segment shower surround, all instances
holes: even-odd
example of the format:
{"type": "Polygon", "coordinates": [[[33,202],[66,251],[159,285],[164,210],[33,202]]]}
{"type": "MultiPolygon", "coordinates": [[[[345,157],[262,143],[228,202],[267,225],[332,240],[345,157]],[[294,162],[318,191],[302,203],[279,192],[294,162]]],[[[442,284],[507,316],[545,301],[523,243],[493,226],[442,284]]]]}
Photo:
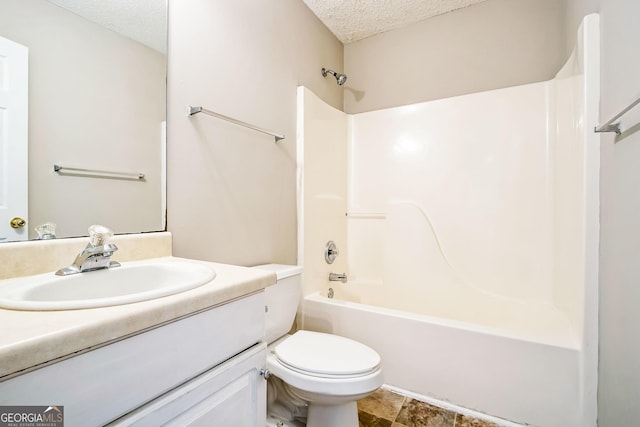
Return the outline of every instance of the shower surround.
{"type": "Polygon", "coordinates": [[[554,80],[348,116],[327,105],[305,88],[299,88],[298,151],[299,179],[299,262],[305,266],[303,277],[306,298],[301,319],[304,328],[349,336],[375,348],[382,355],[387,384],[520,423],[539,426],[594,427],[596,415],[599,138],[592,130],[598,119],[599,82],[598,17],[590,14],[581,25],[575,51],[554,80]],[[334,240],[341,252],[334,264],[326,265],[321,251],[328,240],[334,240]],[[329,272],[348,272],[347,284],[327,281],[329,272]],[[333,301],[325,298],[329,286],[336,292],[333,301]]]}

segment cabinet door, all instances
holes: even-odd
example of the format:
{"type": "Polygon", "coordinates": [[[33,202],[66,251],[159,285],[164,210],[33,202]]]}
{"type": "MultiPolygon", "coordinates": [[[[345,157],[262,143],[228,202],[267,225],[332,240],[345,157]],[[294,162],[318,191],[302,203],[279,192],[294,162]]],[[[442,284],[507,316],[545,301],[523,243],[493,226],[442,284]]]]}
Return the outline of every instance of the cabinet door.
{"type": "Polygon", "coordinates": [[[192,426],[206,426],[263,427],[266,423],[266,382],[260,375],[260,370],[264,367],[266,359],[266,347],[264,343],[244,352],[221,365],[203,374],[110,424],[112,426],[158,426],[162,425],[179,427],[192,426]]]}

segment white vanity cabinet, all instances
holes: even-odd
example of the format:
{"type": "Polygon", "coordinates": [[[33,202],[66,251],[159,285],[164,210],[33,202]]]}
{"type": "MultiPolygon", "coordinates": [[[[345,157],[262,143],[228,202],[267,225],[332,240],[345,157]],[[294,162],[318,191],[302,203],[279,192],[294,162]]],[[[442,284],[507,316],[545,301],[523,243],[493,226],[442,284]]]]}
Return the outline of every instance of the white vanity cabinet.
{"type": "Polygon", "coordinates": [[[63,405],[66,427],[113,425],[159,426],[164,424],[177,426],[220,425],[255,427],[265,425],[266,381],[259,375],[266,362],[266,346],[263,342],[264,334],[264,292],[259,292],[159,326],[146,331],[0,382],[0,405],[63,405]]]}
{"type": "Polygon", "coordinates": [[[110,424],[110,427],[141,426],[156,427],[162,425],[179,427],[190,426],[204,426],[263,427],[266,423],[266,397],[266,382],[259,374],[264,365],[266,344],[261,344],[248,350],[206,373],[171,391],[110,424]]]}

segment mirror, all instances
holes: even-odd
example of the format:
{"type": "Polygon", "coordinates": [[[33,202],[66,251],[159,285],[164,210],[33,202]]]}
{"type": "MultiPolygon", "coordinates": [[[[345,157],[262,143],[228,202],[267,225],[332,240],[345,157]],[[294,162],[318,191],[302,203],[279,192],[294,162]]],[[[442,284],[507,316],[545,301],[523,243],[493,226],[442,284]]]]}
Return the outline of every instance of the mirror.
{"type": "Polygon", "coordinates": [[[35,227],[46,222],[57,223],[57,238],[86,235],[91,224],[104,224],[119,234],[165,230],[165,180],[166,52],[167,0],[0,0],[0,36],[28,47],[28,211],[26,215],[25,238],[36,239],[35,227]],[[62,170],[54,171],[54,165],[64,166],[62,170]]]}

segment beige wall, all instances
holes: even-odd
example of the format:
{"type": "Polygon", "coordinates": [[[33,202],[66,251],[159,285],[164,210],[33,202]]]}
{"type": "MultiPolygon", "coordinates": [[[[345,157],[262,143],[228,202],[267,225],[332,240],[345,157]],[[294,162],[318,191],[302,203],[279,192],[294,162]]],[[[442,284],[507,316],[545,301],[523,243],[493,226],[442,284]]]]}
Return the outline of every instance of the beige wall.
{"type": "Polygon", "coordinates": [[[322,67],[342,69],[343,46],[299,0],[268,2],[249,0],[171,0],[170,5],[169,28],[168,168],[168,229],[174,235],[174,255],[244,265],[272,262],[296,263],[296,87],[303,84],[336,108],[342,106],[342,90],[335,83],[323,78],[320,72],[322,67]],[[284,134],[287,138],[276,145],[271,137],[201,114],[190,118],[185,115],[187,104],[197,105],[284,134]]]}
{"type": "Polygon", "coordinates": [[[29,215],[28,226],[31,238],[35,237],[34,226],[49,221],[56,223],[59,236],[87,235],[87,227],[95,223],[107,225],[119,233],[163,230],[161,147],[162,123],[165,119],[165,55],[84,19],[45,0],[18,1],[0,0],[0,35],[29,47],[29,215]],[[145,181],[130,181],[60,176],[53,172],[54,162],[73,167],[146,173],[145,181]]]}
{"type": "MultiPolygon", "coordinates": [[[[562,21],[562,2],[555,0],[489,0],[484,2],[399,29],[368,38],[345,46],[345,70],[349,78],[346,84],[344,108],[348,114],[489,90],[551,79],[560,68],[565,60],[562,21]]],[[[575,31],[570,35],[573,42],[575,31]]]]}
{"type": "Polygon", "coordinates": [[[563,17],[564,19],[563,26],[565,34],[565,53],[568,57],[573,47],[574,36],[584,16],[591,13],[598,13],[600,0],[563,0],[563,17]]]}
{"type": "MultiPolygon", "coordinates": [[[[631,130],[617,138],[612,134],[603,134],[601,141],[601,236],[600,259],[600,300],[599,321],[600,325],[598,405],[598,426],[613,427],[637,424],[637,404],[640,393],[640,372],[637,367],[640,356],[640,336],[638,326],[640,322],[640,271],[638,237],[640,233],[640,186],[640,134],[635,126],[635,131],[631,130]]],[[[567,0],[567,32],[571,31],[584,14],[599,10],[601,22],[601,95],[600,109],[601,121],[606,121],[640,95],[640,57],[638,53],[640,3],[635,0],[567,0]]],[[[625,129],[638,124],[638,114],[628,115],[625,129]]]]}

